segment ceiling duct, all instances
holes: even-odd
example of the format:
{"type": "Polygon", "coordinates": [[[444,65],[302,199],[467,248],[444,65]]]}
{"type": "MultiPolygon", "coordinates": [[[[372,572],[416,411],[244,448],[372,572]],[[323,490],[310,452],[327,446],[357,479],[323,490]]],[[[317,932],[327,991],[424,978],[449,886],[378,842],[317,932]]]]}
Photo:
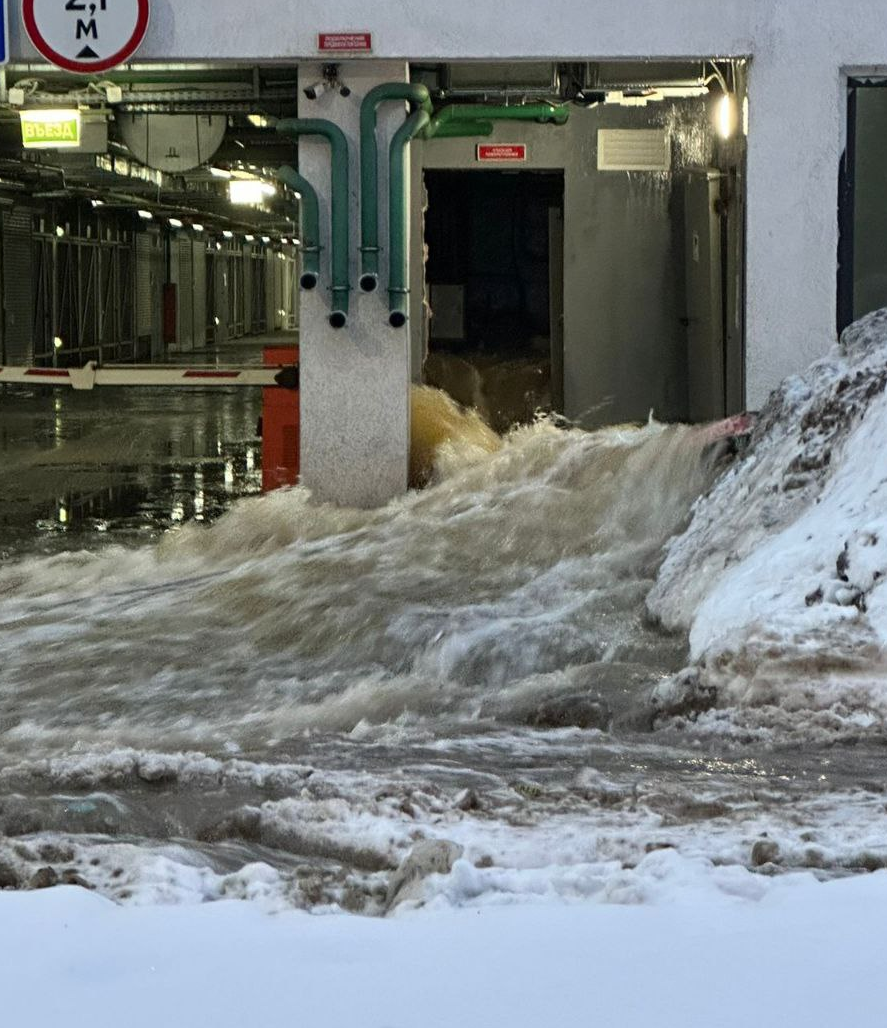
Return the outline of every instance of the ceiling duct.
{"type": "Polygon", "coordinates": [[[138,160],[149,167],[169,173],[179,173],[196,168],[212,158],[223,142],[228,124],[227,114],[122,114],[115,116],[118,127],[127,147],[138,160]]]}
{"type": "Polygon", "coordinates": [[[703,62],[657,61],[614,61],[593,63],[586,66],[586,87],[611,90],[622,89],[626,90],[663,87],[677,90],[704,87],[707,80],[703,62]]]}

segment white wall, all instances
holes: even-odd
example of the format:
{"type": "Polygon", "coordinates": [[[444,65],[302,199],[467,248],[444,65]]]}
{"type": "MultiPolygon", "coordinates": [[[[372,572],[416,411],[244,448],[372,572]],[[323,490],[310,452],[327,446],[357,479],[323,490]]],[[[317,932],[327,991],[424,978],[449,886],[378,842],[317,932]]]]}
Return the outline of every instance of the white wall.
{"type": "MultiPolygon", "coordinates": [[[[390,0],[376,5],[340,0],[333,6],[314,0],[152,0],[152,27],[139,57],[147,59],[286,59],[315,56],[317,31],[372,30],[376,57],[422,58],[527,57],[751,56],[750,89],[751,117],[748,190],[748,242],[747,363],[749,404],[758,406],[779,379],[825,351],[834,338],[837,229],[836,208],[838,164],[843,142],[845,107],[843,68],[887,67],[887,11],[882,0],[684,0],[672,5],[660,0],[587,0],[583,3],[550,0],[544,5],[483,0],[390,0]]],[[[33,54],[15,24],[12,35],[12,53],[33,54]]]]}

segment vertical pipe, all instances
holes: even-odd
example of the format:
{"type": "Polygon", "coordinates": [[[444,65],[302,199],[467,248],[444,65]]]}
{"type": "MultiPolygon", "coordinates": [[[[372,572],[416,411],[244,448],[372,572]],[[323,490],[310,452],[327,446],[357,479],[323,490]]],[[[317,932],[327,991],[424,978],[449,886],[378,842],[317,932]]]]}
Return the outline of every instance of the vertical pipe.
{"type": "Polygon", "coordinates": [[[390,150],[389,191],[389,322],[392,327],[401,328],[407,323],[409,276],[408,229],[409,225],[409,198],[407,185],[409,168],[409,143],[429,125],[430,117],[426,111],[420,110],[410,115],[392,139],[390,150]]]}
{"type": "Polygon", "coordinates": [[[301,230],[301,249],[303,266],[300,281],[301,287],[306,290],[315,289],[319,279],[320,234],[319,229],[319,204],[316,190],[303,176],[290,166],[282,166],[276,174],[278,179],[300,194],[301,230]]]}
{"type": "Polygon", "coordinates": [[[324,119],[295,119],[280,120],[277,127],[279,133],[296,138],[305,135],[320,135],[329,142],[331,154],[331,227],[332,309],[328,322],[333,328],[340,329],[347,324],[350,288],[349,272],[350,242],[349,217],[349,158],[347,138],[338,126],[324,119]]]}
{"type": "Polygon", "coordinates": [[[361,151],[360,156],[361,188],[361,265],[360,288],[366,292],[374,291],[378,284],[379,250],[378,178],[377,113],[382,102],[394,101],[407,102],[418,106],[430,116],[433,110],[428,89],[423,85],[404,83],[385,83],[372,88],[361,103],[360,122],[361,151]]]}

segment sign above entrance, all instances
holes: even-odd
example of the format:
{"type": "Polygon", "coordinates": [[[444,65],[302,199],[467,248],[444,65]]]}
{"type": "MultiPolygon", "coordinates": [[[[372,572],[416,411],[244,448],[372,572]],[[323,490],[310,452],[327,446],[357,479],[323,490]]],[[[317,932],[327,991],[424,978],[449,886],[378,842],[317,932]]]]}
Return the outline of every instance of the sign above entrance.
{"type": "Polygon", "coordinates": [[[79,148],[81,140],[81,116],[79,110],[51,109],[23,111],[20,113],[23,148],[28,149],[48,149],[79,148]]]}
{"type": "Polygon", "coordinates": [[[319,33],[318,38],[318,50],[323,53],[368,53],[372,51],[372,34],[368,32],[334,32],[332,33],[319,33]]]}
{"type": "Polygon", "coordinates": [[[31,41],[40,54],[53,64],[68,71],[84,74],[104,72],[128,61],[141,45],[147,31],[149,19],[149,0],[23,0],[22,13],[24,24],[31,41]]]}
{"type": "Polygon", "coordinates": [[[527,161],[527,144],[478,144],[477,149],[477,160],[481,162],[520,163],[527,161]]]}

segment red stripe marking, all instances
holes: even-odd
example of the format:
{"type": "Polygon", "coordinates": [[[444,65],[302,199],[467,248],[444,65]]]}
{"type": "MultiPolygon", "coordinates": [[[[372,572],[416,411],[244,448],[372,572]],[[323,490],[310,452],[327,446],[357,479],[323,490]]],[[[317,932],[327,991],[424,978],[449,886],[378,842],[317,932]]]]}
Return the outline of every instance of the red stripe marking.
{"type": "Polygon", "coordinates": [[[53,378],[69,378],[70,376],[68,370],[45,369],[29,369],[25,372],[26,376],[53,378]]]}
{"type": "Polygon", "coordinates": [[[187,371],[184,375],[185,378],[193,378],[210,379],[214,378],[233,379],[240,377],[240,372],[235,371],[231,372],[197,371],[187,371]]]}

